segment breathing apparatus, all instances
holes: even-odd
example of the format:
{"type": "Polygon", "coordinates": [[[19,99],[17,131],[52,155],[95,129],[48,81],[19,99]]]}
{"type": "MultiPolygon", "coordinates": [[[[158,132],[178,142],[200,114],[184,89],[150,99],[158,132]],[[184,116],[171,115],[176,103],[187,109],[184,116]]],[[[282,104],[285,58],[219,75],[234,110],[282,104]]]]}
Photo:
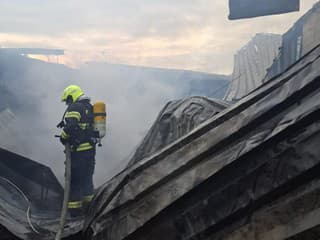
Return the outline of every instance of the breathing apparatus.
{"type": "Polygon", "coordinates": [[[102,146],[101,141],[101,139],[105,136],[106,132],[106,106],[104,102],[100,101],[96,102],[95,102],[93,106],[93,113],[94,117],[93,126],[94,130],[97,134],[96,135],[98,142],[98,146],[102,146]]]}

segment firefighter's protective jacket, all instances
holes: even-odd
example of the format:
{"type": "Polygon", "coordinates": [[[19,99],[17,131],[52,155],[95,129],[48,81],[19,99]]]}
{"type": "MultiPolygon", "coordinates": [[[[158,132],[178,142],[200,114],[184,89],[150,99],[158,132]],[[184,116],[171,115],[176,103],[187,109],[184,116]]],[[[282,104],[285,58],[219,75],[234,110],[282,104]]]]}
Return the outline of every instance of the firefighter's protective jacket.
{"type": "Polygon", "coordinates": [[[92,142],[93,138],[93,107],[90,102],[90,98],[82,96],[75,102],[70,104],[66,112],[64,120],[65,120],[65,125],[61,133],[61,140],[66,142],[67,140],[71,144],[72,150],[77,152],[84,151],[94,148],[94,143],[92,142]]]}

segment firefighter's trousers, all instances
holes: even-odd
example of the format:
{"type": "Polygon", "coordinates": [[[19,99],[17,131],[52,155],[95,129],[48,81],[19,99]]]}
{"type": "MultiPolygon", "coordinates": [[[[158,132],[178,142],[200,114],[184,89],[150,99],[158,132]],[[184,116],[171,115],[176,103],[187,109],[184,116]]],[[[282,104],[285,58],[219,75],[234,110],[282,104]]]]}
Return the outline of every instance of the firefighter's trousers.
{"type": "Polygon", "coordinates": [[[68,208],[71,216],[78,216],[83,214],[83,207],[87,205],[92,199],[94,192],[93,180],[93,176],[95,164],[95,148],[89,150],[77,152],[78,151],[71,151],[71,176],[70,191],[70,195],[68,203],[68,208]]]}

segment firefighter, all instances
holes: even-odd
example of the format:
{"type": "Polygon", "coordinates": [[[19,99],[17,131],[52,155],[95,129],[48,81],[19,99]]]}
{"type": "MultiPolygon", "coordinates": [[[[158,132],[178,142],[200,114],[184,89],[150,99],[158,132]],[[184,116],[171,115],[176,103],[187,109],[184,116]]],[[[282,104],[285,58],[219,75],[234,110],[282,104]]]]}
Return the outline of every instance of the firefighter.
{"type": "Polygon", "coordinates": [[[93,127],[93,107],[90,102],[90,100],[83,92],[79,86],[71,85],[64,90],[61,100],[66,103],[67,107],[63,120],[59,126],[63,128],[60,137],[61,144],[69,143],[71,147],[71,170],[70,193],[69,201],[67,206],[71,216],[74,217],[82,215],[86,209],[93,197],[94,190],[93,181],[93,176],[95,164],[95,154],[96,150],[95,143],[96,145],[93,127]]]}

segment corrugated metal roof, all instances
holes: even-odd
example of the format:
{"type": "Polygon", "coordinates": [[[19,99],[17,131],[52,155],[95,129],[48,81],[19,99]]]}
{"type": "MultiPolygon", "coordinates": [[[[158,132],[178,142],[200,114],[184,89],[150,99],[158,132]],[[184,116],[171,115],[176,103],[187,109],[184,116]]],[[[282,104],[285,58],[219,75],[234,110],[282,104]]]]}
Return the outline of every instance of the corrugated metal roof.
{"type": "Polygon", "coordinates": [[[223,100],[232,101],[240,99],[256,88],[262,84],[262,81],[266,74],[266,69],[270,67],[274,59],[278,54],[278,50],[281,44],[281,35],[275,34],[267,34],[259,33],[246,45],[237,52],[234,57],[234,68],[232,76],[232,81],[226,94],[223,100]]]}
{"type": "Polygon", "coordinates": [[[303,56],[314,48],[320,44],[320,2],[318,2],[306,14],[295,23],[292,28],[283,35],[282,45],[279,55],[274,62],[268,71],[267,75],[264,81],[266,81],[283,72],[291,66],[303,56]]]}

